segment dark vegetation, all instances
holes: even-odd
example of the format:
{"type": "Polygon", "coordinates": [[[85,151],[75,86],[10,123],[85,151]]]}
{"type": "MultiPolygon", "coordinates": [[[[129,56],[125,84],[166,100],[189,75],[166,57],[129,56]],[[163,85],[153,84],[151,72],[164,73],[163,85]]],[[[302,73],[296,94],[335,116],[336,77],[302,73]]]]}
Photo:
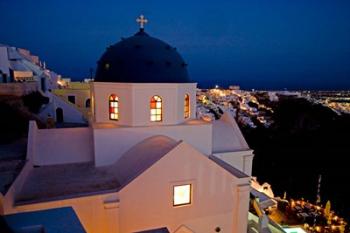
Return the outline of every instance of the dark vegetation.
{"type": "Polygon", "coordinates": [[[38,92],[33,92],[29,94],[22,97],[23,102],[24,106],[26,106],[30,112],[37,114],[42,106],[43,104],[47,104],[49,101],[49,99],[48,98],[43,96],[38,92]]]}
{"type": "Polygon", "coordinates": [[[35,114],[37,113],[42,105],[43,104],[48,102],[48,99],[37,92],[22,97],[10,96],[0,96],[0,144],[7,144],[19,139],[27,136],[29,120],[35,120],[38,124],[40,128],[45,126],[35,114]]]}
{"type": "Polygon", "coordinates": [[[253,175],[258,177],[260,182],[267,182],[271,184],[275,194],[281,196],[286,190],[288,198],[299,198],[303,197],[307,200],[315,202],[317,189],[318,175],[322,174],[321,198],[324,205],[330,199],[333,209],[344,217],[350,220],[350,191],[349,187],[350,181],[350,115],[338,115],[328,108],[321,105],[313,104],[304,99],[292,98],[281,99],[274,107],[274,111],[273,118],[275,123],[269,128],[259,127],[255,129],[245,128],[242,129],[246,139],[251,147],[255,152],[253,171],[253,175]]]}

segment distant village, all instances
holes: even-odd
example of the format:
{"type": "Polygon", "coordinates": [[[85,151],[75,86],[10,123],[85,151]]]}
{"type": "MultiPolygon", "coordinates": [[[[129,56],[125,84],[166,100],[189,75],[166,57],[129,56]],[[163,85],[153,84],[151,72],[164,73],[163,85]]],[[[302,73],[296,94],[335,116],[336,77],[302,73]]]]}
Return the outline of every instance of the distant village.
{"type": "MultiPolygon", "coordinates": [[[[37,91],[50,99],[48,104],[44,106],[40,110],[39,117],[46,122],[48,118],[54,118],[55,122],[60,123],[68,123],[85,124],[89,121],[90,113],[89,111],[91,102],[90,95],[90,87],[89,82],[93,79],[90,77],[80,81],[73,81],[69,78],[65,78],[46,67],[46,63],[40,60],[38,56],[32,55],[29,50],[12,47],[0,44],[0,95],[7,95],[22,96],[37,91]]],[[[197,96],[197,117],[209,121],[220,118],[223,112],[227,110],[234,116],[237,121],[243,125],[254,128],[260,125],[268,127],[272,124],[271,116],[273,112],[271,105],[281,98],[305,98],[311,102],[323,105],[330,108],[338,114],[346,113],[350,113],[350,91],[277,91],[241,90],[239,86],[232,85],[226,89],[216,86],[211,89],[198,89],[197,96]]]]}

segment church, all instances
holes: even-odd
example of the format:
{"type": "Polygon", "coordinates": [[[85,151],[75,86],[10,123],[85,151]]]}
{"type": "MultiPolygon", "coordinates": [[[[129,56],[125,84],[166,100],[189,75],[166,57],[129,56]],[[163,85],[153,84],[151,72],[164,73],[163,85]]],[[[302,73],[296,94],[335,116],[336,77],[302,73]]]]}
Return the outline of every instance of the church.
{"type": "Polygon", "coordinates": [[[146,33],[143,25],[148,21],[141,15],[137,20],[140,25],[139,32],[108,47],[98,62],[95,79],[91,84],[91,118],[88,127],[68,128],[38,129],[36,122],[30,122],[28,135],[27,158],[26,164],[6,194],[0,197],[0,215],[7,215],[67,207],[72,208],[86,232],[93,233],[107,232],[120,233],[153,232],[192,233],[222,232],[227,233],[247,233],[253,151],[248,146],[235,121],[230,114],[224,114],[219,120],[208,122],[196,118],[196,96],[197,84],[190,81],[186,64],[176,48],[146,33]]]}

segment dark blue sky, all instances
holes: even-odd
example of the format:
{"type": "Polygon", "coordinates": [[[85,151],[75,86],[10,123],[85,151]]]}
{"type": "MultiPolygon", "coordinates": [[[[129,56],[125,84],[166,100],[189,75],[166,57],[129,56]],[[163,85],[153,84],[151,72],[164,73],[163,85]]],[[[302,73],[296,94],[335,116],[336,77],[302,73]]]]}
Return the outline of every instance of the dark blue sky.
{"type": "Polygon", "coordinates": [[[135,19],[142,12],[149,20],[146,30],[149,34],[170,43],[178,49],[188,64],[188,68],[192,79],[198,82],[201,86],[218,84],[222,85],[237,84],[244,88],[285,89],[350,89],[350,0],[233,0],[229,1],[219,0],[185,1],[143,0],[114,1],[64,0],[56,1],[44,0],[0,0],[0,43],[28,49],[45,60],[51,70],[76,79],[88,76],[90,67],[95,68],[97,61],[107,46],[135,33],[138,29],[135,19]]]}

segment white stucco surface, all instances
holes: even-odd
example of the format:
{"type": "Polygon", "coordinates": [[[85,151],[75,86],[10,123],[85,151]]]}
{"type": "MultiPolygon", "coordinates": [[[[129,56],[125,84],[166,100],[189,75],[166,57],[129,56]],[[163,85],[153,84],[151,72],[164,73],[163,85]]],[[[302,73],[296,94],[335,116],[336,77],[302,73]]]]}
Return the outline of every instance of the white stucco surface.
{"type": "Polygon", "coordinates": [[[93,146],[93,141],[92,132],[91,128],[84,127],[86,128],[69,128],[47,129],[36,129],[35,135],[36,137],[34,148],[34,154],[33,163],[36,165],[45,165],[62,164],[82,162],[93,162],[94,157],[93,146]]]}
{"type": "MultiPolygon", "coordinates": [[[[145,229],[151,229],[163,226],[167,226],[170,232],[173,232],[183,224],[195,232],[207,233],[212,232],[217,227],[221,227],[223,232],[238,232],[245,233],[244,224],[247,220],[249,195],[246,195],[246,200],[242,200],[242,196],[237,190],[237,186],[241,185],[245,185],[249,186],[249,177],[238,179],[221,167],[194,149],[186,143],[182,143],[140,176],[119,192],[120,202],[120,232],[136,232],[145,229]],[[192,197],[192,201],[190,205],[178,207],[173,207],[173,185],[192,184],[193,190],[192,197]],[[142,190],[142,198],[139,197],[140,187],[142,190]],[[242,224],[242,228],[237,227],[238,223],[242,224]],[[241,201],[243,205],[239,205],[241,201]]],[[[245,191],[249,192],[249,188],[245,191]]]]}
{"type": "Polygon", "coordinates": [[[213,121],[213,153],[217,153],[237,151],[248,150],[249,147],[242,134],[237,124],[233,118],[230,113],[225,112],[219,120],[213,121]]]}
{"type": "MultiPolygon", "coordinates": [[[[120,191],[109,193],[92,193],[87,196],[71,196],[59,195],[65,199],[42,200],[36,203],[27,204],[19,202],[6,212],[12,213],[52,208],[63,206],[72,206],[88,233],[102,232],[114,232],[118,233],[133,232],[162,227],[167,227],[171,233],[183,226],[196,232],[206,233],[212,232],[216,227],[220,227],[223,232],[231,232],[246,233],[247,227],[250,177],[243,175],[239,178],[235,176],[234,168],[224,168],[183,141],[182,143],[178,144],[166,154],[162,156],[139,175],[126,184],[120,191]],[[192,184],[191,204],[179,207],[173,207],[173,185],[192,184]]],[[[79,191],[79,185],[88,182],[98,185],[104,183],[99,181],[111,179],[106,185],[113,184],[113,170],[113,165],[106,169],[97,169],[100,173],[99,179],[90,181],[88,174],[93,171],[82,166],[77,169],[69,169],[69,164],[66,171],[56,172],[59,167],[64,165],[37,167],[39,173],[30,173],[27,178],[33,181],[26,184],[23,189],[36,192],[41,197],[40,191],[46,193],[45,188],[41,183],[43,179],[47,179],[48,174],[56,176],[54,183],[47,183],[47,187],[57,185],[56,190],[62,192],[65,183],[69,184],[69,180],[81,179],[80,184],[76,183],[75,189],[79,191]]],[[[148,144],[146,139],[146,144],[140,144],[124,155],[129,158],[131,153],[139,153],[145,145],[152,146],[154,142],[148,144]]],[[[165,146],[174,144],[172,140],[160,137],[160,139],[165,146]]],[[[123,163],[119,166],[130,166],[129,162],[123,163]]],[[[137,164],[136,159],[131,162],[137,164]]]]}
{"type": "Polygon", "coordinates": [[[94,139],[95,161],[96,166],[102,166],[110,164],[118,160],[120,156],[137,143],[148,137],[155,135],[164,135],[174,139],[175,140],[182,140],[190,144],[204,154],[209,156],[212,152],[212,128],[211,124],[197,120],[193,120],[179,125],[159,126],[143,127],[115,127],[112,125],[94,125],[94,139]]]}
{"type": "Polygon", "coordinates": [[[107,192],[116,192],[121,189],[164,156],[180,143],[166,136],[152,136],[135,145],[129,150],[117,161],[109,166],[99,167],[95,167],[91,162],[41,166],[33,169],[29,174],[21,191],[16,198],[16,203],[31,203],[56,200],[107,192]]]}
{"type": "Polygon", "coordinates": [[[184,98],[187,93],[190,97],[190,119],[194,119],[196,110],[196,83],[129,83],[114,83],[92,82],[91,87],[93,99],[93,109],[96,123],[109,122],[117,125],[132,126],[172,125],[181,123],[189,119],[184,119],[184,98]],[[162,98],[163,110],[162,122],[150,122],[150,101],[152,96],[157,95],[162,98]],[[108,99],[111,94],[117,95],[119,99],[119,111],[120,115],[118,121],[109,120],[109,112],[108,99]]]}

